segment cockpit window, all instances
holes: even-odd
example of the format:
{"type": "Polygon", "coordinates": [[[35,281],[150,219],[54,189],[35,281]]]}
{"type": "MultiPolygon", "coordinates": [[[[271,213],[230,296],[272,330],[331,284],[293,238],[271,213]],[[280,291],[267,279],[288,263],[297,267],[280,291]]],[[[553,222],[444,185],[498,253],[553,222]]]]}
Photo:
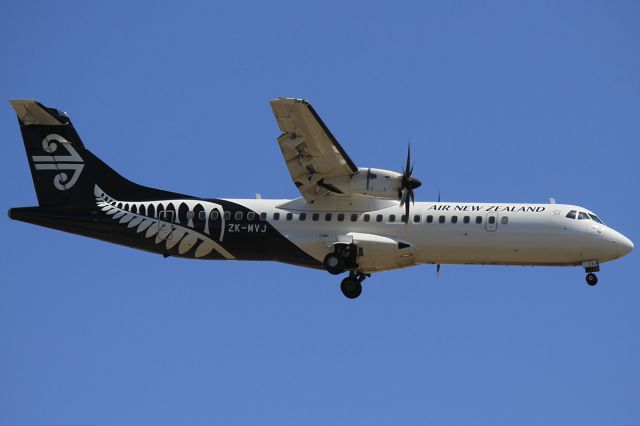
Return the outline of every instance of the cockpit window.
{"type": "Polygon", "coordinates": [[[572,219],[576,219],[576,215],[577,211],[576,210],[572,210],[567,213],[566,217],[572,219]]]}
{"type": "Polygon", "coordinates": [[[588,214],[592,220],[596,221],[597,223],[604,224],[595,214],[588,213],[588,214]]]}
{"type": "Polygon", "coordinates": [[[578,220],[588,220],[589,218],[589,216],[584,212],[579,212],[578,216],[578,220]]]}

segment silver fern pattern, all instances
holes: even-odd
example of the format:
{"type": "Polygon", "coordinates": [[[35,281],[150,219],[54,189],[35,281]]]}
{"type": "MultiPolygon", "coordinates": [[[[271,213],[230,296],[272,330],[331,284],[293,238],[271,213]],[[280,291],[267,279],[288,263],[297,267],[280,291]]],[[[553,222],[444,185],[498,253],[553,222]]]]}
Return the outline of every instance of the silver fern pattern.
{"type": "Polygon", "coordinates": [[[104,192],[99,186],[95,184],[94,191],[97,206],[104,213],[128,228],[135,228],[135,233],[144,234],[145,239],[155,237],[155,244],[164,244],[167,251],[178,245],[178,253],[183,256],[195,247],[194,258],[200,258],[206,256],[214,250],[227,259],[234,259],[236,258],[213,239],[211,234],[219,228],[218,241],[222,242],[224,236],[225,224],[222,206],[216,203],[198,200],[164,200],[144,202],[121,201],[115,199],[104,192]],[[186,206],[187,210],[185,217],[186,224],[178,223],[175,211],[165,217],[160,217],[165,208],[172,205],[179,206],[186,206]],[[194,218],[196,211],[203,227],[202,231],[194,229],[194,218]],[[210,218],[213,211],[218,211],[217,216],[221,226],[215,227],[210,218]]]}

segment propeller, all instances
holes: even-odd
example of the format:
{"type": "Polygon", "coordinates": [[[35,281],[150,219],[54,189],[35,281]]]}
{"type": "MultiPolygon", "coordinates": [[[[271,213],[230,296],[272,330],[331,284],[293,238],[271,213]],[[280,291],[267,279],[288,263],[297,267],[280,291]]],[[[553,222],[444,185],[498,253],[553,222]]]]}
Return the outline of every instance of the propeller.
{"type": "Polygon", "coordinates": [[[406,165],[403,169],[401,183],[401,187],[399,191],[400,201],[400,207],[405,206],[405,224],[408,224],[410,208],[409,201],[413,204],[415,201],[415,197],[414,190],[421,186],[421,182],[416,178],[412,176],[413,169],[413,165],[411,165],[410,154],[410,145],[409,143],[408,148],[406,165]]]}

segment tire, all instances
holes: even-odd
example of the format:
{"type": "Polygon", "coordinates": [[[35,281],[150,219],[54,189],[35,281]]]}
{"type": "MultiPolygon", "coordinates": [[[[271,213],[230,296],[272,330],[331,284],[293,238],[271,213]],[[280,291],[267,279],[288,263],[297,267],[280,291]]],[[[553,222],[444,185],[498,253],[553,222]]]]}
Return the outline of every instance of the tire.
{"type": "Polygon", "coordinates": [[[337,275],[342,273],[345,271],[344,266],[344,259],[338,253],[333,252],[326,255],[324,259],[323,264],[326,270],[333,275],[337,275]]]}
{"type": "Polygon", "coordinates": [[[342,280],[340,287],[342,292],[344,296],[350,299],[354,299],[358,297],[362,292],[362,286],[360,281],[355,278],[351,277],[347,277],[342,280]]]}
{"type": "Polygon", "coordinates": [[[586,281],[589,286],[594,286],[598,283],[598,279],[596,275],[593,273],[588,273],[586,276],[586,281]]]}

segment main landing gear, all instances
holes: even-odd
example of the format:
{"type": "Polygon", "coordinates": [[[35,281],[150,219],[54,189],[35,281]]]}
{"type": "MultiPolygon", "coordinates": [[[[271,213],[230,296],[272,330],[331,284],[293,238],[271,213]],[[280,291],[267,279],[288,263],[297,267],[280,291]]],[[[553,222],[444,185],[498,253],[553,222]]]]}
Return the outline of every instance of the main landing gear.
{"type": "Polygon", "coordinates": [[[595,272],[599,272],[600,268],[599,267],[599,262],[596,260],[589,261],[583,262],[583,266],[587,274],[586,277],[586,281],[589,286],[594,286],[598,283],[598,279],[595,272]]]}
{"type": "Polygon", "coordinates": [[[355,270],[358,266],[356,262],[356,258],[357,248],[355,244],[335,244],[333,252],[327,254],[324,259],[323,264],[326,270],[333,275],[337,275],[349,270],[355,270]]]}
{"type": "Polygon", "coordinates": [[[325,268],[330,274],[337,275],[349,271],[349,276],[343,279],[340,286],[341,290],[345,296],[350,299],[355,299],[362,293],[362,281],[371,274],[365,274],[356,270],[358,266],[355,260],[357,251],[357,247],[353,244],[337,244],[333,247],[335,251],[326,255],[323,262],[325,268]]]}
{"type": "Polygon", "coordinates": [[[362,290],[362,282],[366,277],[371,275],[366,275],[360,272],[352,271],[349,276],[343,279],[340,286],[342,293],[343,291],[344,296],[350,299],[355,299],[361,294],[362,290]]]}
{"type": "Polygon", "coordinates": [[[345,271],[344,262],[344,257],[340,255],[340,254],[336,252],[331,253],[327,254],[323,262],[325,268],[330,274],[337,275],[342,273],[345,271]]]}

